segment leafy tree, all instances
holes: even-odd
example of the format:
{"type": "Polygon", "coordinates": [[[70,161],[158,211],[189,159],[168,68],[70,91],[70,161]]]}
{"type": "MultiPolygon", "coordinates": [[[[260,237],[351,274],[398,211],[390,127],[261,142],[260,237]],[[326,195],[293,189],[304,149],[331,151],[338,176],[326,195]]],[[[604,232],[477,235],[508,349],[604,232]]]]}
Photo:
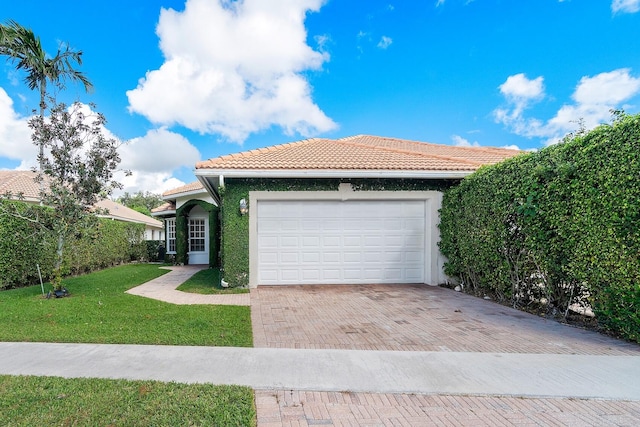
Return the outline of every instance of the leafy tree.
{"type": "Polygon", "coordinates": [[[114,189],[121,188],[121,184],[113,180],[113,174],[116,170],[120,161],[116,140],[104,137],[103,127],[106,122],[104,116],[98,113],[86,115],[80,103],[74,103],[69,109],[64,103],[54,104],[49,117],[35,116],[29,121],[29,126],[33,130],[32,139],[35,144],[44,148],[44,154],[38,159],[43,169],[38,173],[37,180],[46,184],[41,186],[41,199],[44,205],[53,208],[50,223],[44,225],[56,238],[56,255],[54,267],[54,286],[60,287],[64,245],[66,239],[95,229],[95,216],[91,214],[92,207],[99,198],[109,196],[114,189]]]}
{"type": "MultiPolygon", "coordinates": [[[[6,24],[0,26],[0,54],[8,57],[9,60],[15,64],[17,70],[22,70],[26,72],[25,82],[31,90],[39,90],[40,96],[40,119],[44,118],[44,113],[47,107],[47,84],[51,83],[59,89],[63,89],[65,80],[69,79],[80,82],[88,92],[93,86],[83,73],[74,69],[72,63],[82,64],[82,52],[73,50],[65,43],[60,45],[55,56],[49,57],[43,48],[39,37],[34,34],[32,30],[24,27],[10,19],[6,24]]],[[[44,159],[43,151],[44,147],[39,145],[39,158],[44,159]]],[[[44,166],[41,162],[39,169],[43,170],[44,166]]]]}
{"type": "Polygon", "coordinates": [[[151,210],[161,205],[163,202],[161,195],[148,192],[138,191],[137,193],[131,194],[126,192],[116,200],[121,204],[146,215],[151,215],[151,210]]]}

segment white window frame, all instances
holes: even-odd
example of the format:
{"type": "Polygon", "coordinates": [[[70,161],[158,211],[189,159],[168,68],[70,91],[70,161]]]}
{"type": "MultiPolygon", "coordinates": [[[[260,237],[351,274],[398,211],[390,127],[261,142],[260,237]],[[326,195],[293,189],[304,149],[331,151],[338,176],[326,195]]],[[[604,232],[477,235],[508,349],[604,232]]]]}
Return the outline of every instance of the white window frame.
{"type": "Polygon", "coordinates": [[[165,253],[172,254],[176,254],[176,218],[170,218],[166,220],[166,244],[167,252],[165,253]]]}
{"type": "Polygon", "coordinates": [[[206,219],[202,218],[189,218],[189,252],[206,252],[206,219]],[[198,249],[193,249],[195,245],[198,249]]]}

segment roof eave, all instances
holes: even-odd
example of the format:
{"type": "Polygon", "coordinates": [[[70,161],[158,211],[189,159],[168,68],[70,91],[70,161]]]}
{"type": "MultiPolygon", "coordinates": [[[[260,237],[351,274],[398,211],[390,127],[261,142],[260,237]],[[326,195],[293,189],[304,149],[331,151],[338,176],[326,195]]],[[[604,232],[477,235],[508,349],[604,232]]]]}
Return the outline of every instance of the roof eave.
{"type": "Polygon", "coordinates": [[[200,188],[202,189],[174,193],[164,196],[161,197],[162,199],[167,201],[174,200],[180,197],[185,197],[202,194],[206,194],[207,192],[208,191],[204,188],[200,188]]]}
{"type": "Polygon", "coordinates": [[[154,217],[173,216],[177,215],[176,214],[176,210],[164,210],[162,211],[157,212],[153,212],[150,214],[154,217]]]}
{"type": "Polygon", "coordinates": [[[108,214],[97,214],[96,216],[100,218],[110,219],[119,221],[123,222],[127,222],[139,224],[143,224],[150,227],[162,228],[162,224],[159,220],[158,223],[153,223],[145,221],[134,219],[117,216],[108,214]]]}
{"type": "Polygon", "coordinates": [[[433,179],[461,179],[471,174],[475,170],[347,170],[325,169],[211,169],[201,168],[195,170],[195,175],[202,181],[200,177],[215,178],[222,176],[234,178],[386,178],[433,179]]]}

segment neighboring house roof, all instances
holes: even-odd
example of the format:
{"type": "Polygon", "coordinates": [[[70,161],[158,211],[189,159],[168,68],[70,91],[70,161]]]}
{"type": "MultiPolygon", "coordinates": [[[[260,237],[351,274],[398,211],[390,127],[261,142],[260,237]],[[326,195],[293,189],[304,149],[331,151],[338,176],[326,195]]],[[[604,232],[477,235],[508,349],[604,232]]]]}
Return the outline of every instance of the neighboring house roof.
{"type": "Polygon", "coordinates": [[[151,210],[152,215],[155,216],[160,216],[162,215],[171,213],[175,213],[176,209],[176,205],[175,201],[169,201],[151,210]]]}
{"type": "Polygon", "coordinates": [[[0,170],[0,196],[11,193],[13,199],[17,199],[20,195],[24,201],[31,202],[39,202],[40,185],[34,181],[36,174],[35,172],[27,170],[0,170]]]}
{"type": "MultiPolygon", "coordinates": [[[[12,199],[18,199],[18,195],[22,196],[22,200],[26,202],[39,202],[40,185],[34,181],[36,173],[32,171],[8,170],[2,170],[0,173],[0,196],[8,193],[12,194],[12,199]]],[[[163,226],[161,222],[118,203],[112,201],[107,198],[96,203],[95,207],[109,210],[108,214],[99,216],[130,222],[141,223],[153,227],[162,228],[163,226]]]]}
{"type": "Polygon", "coordinates": [[[105,209],[109,212],[106,214],[98,214],[98,216],[128,222],[141,223],[151,227],[162,228],[163,226],[162,222],[111,200],[107,199],[102,199],[93,206],[96,208],[105,209]]]}
{"type": "Polygon", "coordinates": [[[183,185],[183,186],[168,190],[163,193],[162,196],[165,199],[170,198],[170,195],[174,197],[182,193],[187,193],[200,192],[204,191],[204,187],[198,180],[189,184],[183,185]]]}
{"type": "Polygon", "coordinates": [[[442,177],[461,177],[467,175],[485,164],[493,164],[521,153],[522,151],[487,147],[464,147],[434,144],[400,139],[363,135],[334,140],[321,138],[310,139],[228,155],[196,163],[196,175],[209,176],[208,169],[228,175],[225,171],[236,171],[239,177],[244,171],[321,171],[405,171],[431,172],[442,177]],[[437,174],[444,171],[449,172],[460,172],[457,174],[437,174]]]}

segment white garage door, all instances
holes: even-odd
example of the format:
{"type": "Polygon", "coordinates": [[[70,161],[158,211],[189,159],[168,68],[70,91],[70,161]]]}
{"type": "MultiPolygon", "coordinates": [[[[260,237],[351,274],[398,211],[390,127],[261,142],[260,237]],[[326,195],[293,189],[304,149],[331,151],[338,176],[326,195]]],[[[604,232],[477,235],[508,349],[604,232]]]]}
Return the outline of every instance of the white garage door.
{"type": "Polygon", "coordinates": [[[258,266],[258,285],[316,284],[423,283],[425,275],[425,201],[355,201],[259,201],[257,206],[258,266]]]}

